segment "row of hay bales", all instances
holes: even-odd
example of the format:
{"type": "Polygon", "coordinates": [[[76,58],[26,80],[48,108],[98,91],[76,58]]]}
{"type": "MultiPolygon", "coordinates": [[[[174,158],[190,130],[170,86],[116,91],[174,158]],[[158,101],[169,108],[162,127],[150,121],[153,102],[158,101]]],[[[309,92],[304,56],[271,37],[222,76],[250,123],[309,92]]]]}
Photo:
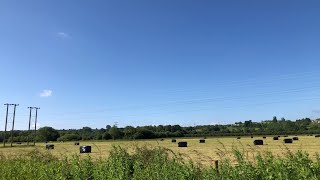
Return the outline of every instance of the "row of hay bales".
{"type": "MultiPolygon", "coordinates": [[[[300,139],[298,137],[294,137],[292,138],[286,138],[282,141],[285,143],[294,143],[292,142],[300,139]]],[[[253,141],[254,145],[263,145],[263,140],[259,139],[261,140],[255,140],[253,141]]],[[[278,136],[273,137],[273,140],[279,140],[279,139],[281,136],[280,135],[278,136]]],[[[261,138],[265,139],[268,137],[264,136],[261,138]]],[[[283,137],[288,137],[288,135],[284,135],[283,137]]],[[[237,137],[237,139],[241,139],[241,137],[237,137]]],[[[254,138],[252,134],[251,137],[252,138],[254,138]]],[[[318,136],[319,138],[320,136],[320,135],[318,136]]],[[[315,137],[317,137],[316,135],[315,137]]]]}
{"type": "MultiPolygon", "coordinates": [[[[298,137],[294,137],[292,138],[287,138],[283,139],[283,142],[286,143],[293,143],[293,141],[296,141],[300,139],[298,137]]],[[[254,140],[253,143],[255,145],[263,145],[263,140],[254,140]]],[[[273,136],[273,140],[279,140],[279,136],[275,136],[274,138],[273,136]]]]}
{"type": "MultiPolygon", "coordinates": [[[[320,137],[319,133],[318,135],[314,135],[316,138],[319,137],[320,137]]],[[[312,134],[308,134],[307,136],[313,136],[312,134]]]]}
{"type": "MultiPolygon", "coordinates": [[[[313,135],[317,138],[318,137],[320,137],[320,135],[313,135]]],[[[288,137],[288,135],[283,135],[283,137],[288,137]]],[[[249,137],[254,138],[254,136],[252,135],[249,137]]],[[[237,137],[237,139],[240,139],[242,137],[237,137]]],[[[312,135],[308,135],[310,134],[306,135],[307,136],[314,136],[312,135]]],[[[266,139],[266,136],[263,136],[264,139],[266,139]]],[[[280,135],[277,137],[282,137],[280,135]]],[[[297,136],[296,134],[295,136],[297,136]]]]}
{"type": "MultiPolygon", "coordinates": [[[[272,138],[274,139],[272,140],[279,140],[280,136],[276,136],[272,138]]],[[[299,138],[297,137],[293,137],[292,140],[299,140],[299,138]]],[[[290,138],[285,138],[288,139],[290,138]]],[[[284,140],[285,140],[285,139],[284,138],[284,140]]]]}
{"type": "MultiPolygon", "coordinates": [[[[288,138],[284,139],[284,143],[294,143],[292,142],[300,139],[297,137],[293,137],[292,139],[288,138]]],[[[185,141],[180,141],[182,142],[178,142],[178,147],[187,147],[187,142],[185,141]]],[[[254,140],[254,145],[263,145],[263,140],[254,140]]],[[[204,138],[199,140],[199,143],[205,143],[205,139],[207,138],[204,138]]],[[[275,136],[274,138],[273,136],[273,140],[279,140],[279,137],[281,137],[281,136],[275,136]]],[[[172,143],[176,143],[176,139],[172,139],[171,141],[172,143]]],[[[266,136],[261,137],[264,139],[266,139],[266,136]]],[[[237,139],[241,139],[241,137],[237,137],[237,139]]],[[[285,135],[283,137],[287,137],[289,136],[285,135]]],[[[165,139],[161,139],[162,142],[165,139]]]]}
{"type": "MultiPolygon", "coordinates": [[[[187,143],[188,145],[187,141],[181,141],[177,143],[178,145],[178,147],[187,147],[187,143]]],[[[199,142],[200,143],[204,143],[207,141],[205,139],[207,138],[202,138],[204,139],[200,139],[199,142]]],[[[176,143],[178,141],[176,139],[172,139],[171,141],[172,143],[176,143]]]]}
{"type": "MultiPolygon", "coordinates": [[[[79,151],[80,149],[80,153],[91,153],[91,146],[90,146],[84,145],[86,146],[80,146],[79,151]]],[[[48,150],[50,150],[54,149],[54,144],[46,144],[45,148],[48,150]]],[[[74,145],[80,145],[80,143],[79,142],[75,142],[74,145]]]]}
{"type": "MultiPolygon", "coordinates": [[[[265,139],[268,137],[264,136],[261,138],[265,139]]],[[[284,135],[283,137],[288,137],[288,135],[284,135]]],[[[251,134],[251,138],[254,138],[253,134],[252,136],[251,134]]],[[[282,137],[280,135],[276,137],[282,137]]],[[[240,139],[240,137],[237,138],[240,139]]]]}

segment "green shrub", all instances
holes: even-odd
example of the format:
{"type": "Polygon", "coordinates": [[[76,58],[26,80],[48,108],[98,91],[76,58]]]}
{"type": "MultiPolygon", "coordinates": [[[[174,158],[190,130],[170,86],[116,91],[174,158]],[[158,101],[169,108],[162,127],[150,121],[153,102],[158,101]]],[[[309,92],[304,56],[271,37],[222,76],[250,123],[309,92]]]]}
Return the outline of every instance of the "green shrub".
{"type": "Polygon", "coordinates": [[[81,139],[81,137],[77,134],[66,134],[61,137],[56,140],[60,141],[77,141],[81,139]]]}

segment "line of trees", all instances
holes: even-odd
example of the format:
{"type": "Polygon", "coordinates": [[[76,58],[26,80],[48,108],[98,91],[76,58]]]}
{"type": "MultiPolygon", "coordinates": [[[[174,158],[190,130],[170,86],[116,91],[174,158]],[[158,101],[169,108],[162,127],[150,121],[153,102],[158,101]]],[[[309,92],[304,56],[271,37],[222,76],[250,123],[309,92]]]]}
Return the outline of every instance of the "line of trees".
{"type": "MultiPolygon", "coordinates": [[[[320,119],[313,121],[308,118],[299,119],[295,121],[287,120],[282,117],[279,121],[276,116],[273,119],[260,122],[254,122],[250,120],[242,122],[236,122],[235,124],[221,125],[208,125],[196,126],[182,127],[179,125],[166,125],[134,127],[132,126],[127,126],[123,128],[108,125],[104,128],[98,129],[93,129],[89,127],[84,127],[80,129],[57,130],[51,127],[41,127],[37,132],[36,141],[67,141],[90,140],[97,140],[136,139],[151,139],[156,138],[179,137],[191,137],[214,136],[232,136],[255,135],[288,134],[286,135],[295,134],[320,134],[320,119]]],[[[27,141],[28,131],[13,131],[13,142],[23,142],[27,141]]],[[[6,139],[11,142],[10,133],[6,133],[6,139]]],[[[29,140],[33,140],[35,134],[31,133],[29,139],[29,140]]],[[[3,132],[0,132],[0,141],[3,141],[3,132]]]]}

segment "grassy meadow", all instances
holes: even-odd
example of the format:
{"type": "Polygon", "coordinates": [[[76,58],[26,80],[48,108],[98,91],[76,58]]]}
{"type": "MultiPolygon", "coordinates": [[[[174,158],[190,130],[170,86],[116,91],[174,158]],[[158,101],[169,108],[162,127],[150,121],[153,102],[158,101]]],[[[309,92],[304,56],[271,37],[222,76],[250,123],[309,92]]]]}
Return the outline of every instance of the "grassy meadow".
{"type": "Polygon", "coordinates": [[[37,143],[35,147],[27,147],[23,145],[17,145],[13,147],[0,148],[0,179],[17,179],[21,180],[30,179],[76,179],[80,180],[84,179],[88,180],[99,179],[134,179],[138,180],[151,179],[170,179],[174,180],[178,179],[199,180],[206,179],[210,180],[233,179],[244,179],[242,180],[254,179],[258,180],[265,179],[288,179],[292,180],[299,179],[319,179],[320,175],[320,156],[318,152],[320,139],[310,136],[299,136],[300,139],[292,144],[283,144],[283,136],[277,141],[272,140],[272,137],[266,137],[264,146],[253,146],[253,140],[258,138],[243,137],[239,140],[234,137],[216,138],[208,138],[204,144],[200,144],[198,138],[182,139],[177,139],[177,141],[188,141],[188,147],[184,148],[178,148],[176,143],[171,143],[171,139],[157,140],[131,141],[122,141],[80,142],[80,145],[91,145],[93,150],[91,154],[79,154],[79,146],[74,145],[74,142],[59,142],[53,143],[56,149],[50,150],[45,150],[45,143],[37,143]],[[214,164],[214,160],[219,160],[218,169],[214,164]]]}
{"type": "MultiPolygon", "coordinates": [[[[178,147],[177,143],[172,143],[170,138],[160,141],[160,139],[142,140],[130,141],[120,140],[112,141],[114,140],[102,141],[80,141],[80,145],[87,145],[92,146],[92,152],[90,155],[93,159],[106,158],[108,157],[112,146],[120,146],[130,150],[134,149],[137,146],[163,147],[169,149],[178,154],[180,154],[185,158],[204,165],[213,165],[215,160],[220,160],[227,157],[232,159],[233,155],[232,151],[235,149],[239,150],[248,159],[254,159],[259,152],[270,152],[274,155],[278,156],[282,156],[287,153],[287,149],[293,152],[301,151],[309,153],[311,158],[315,158],[317,152],[320,152],[320,138],[316,138],[313,136],[298,136],[299,140],[295,141],[291,144],[284,144],[282,139],[286,138],[282,136],[277,140],[273,140],[273,136],[268,136],[264,141],[264,145],[258,146],[253,145],[253,140],[258,139],[262,139],[262,136],[257,136],[253,138],[249,137],[241,137],[241,139],[236,139],[236,137],[210,137],[206,139],[206,143],[199,143],[199,138],[177,138],[177,142],[182,141],[188,141],[188,147],[178,147]]],[[[71,156],[79,153],[79,146],[74,145],[74,142],[49,142],[50,144],[54,144],[55,146],[53,150],[49,150],[51,154],[57,157],[71,156]]],[[[45,152],[45,143],[37,143],[35,147],[27,147],[23,145],[14,144],[12,149],[8,143],[6,148],[0,148],[0,154],[11,157],[18,156],[27,152],[37,149],[40,151],[45,152]]],[[[86,154],[79,154],[82,156],[86,156],[86,154]]],[[[292,139],[292,136],[287,137],[292,139]]]]}

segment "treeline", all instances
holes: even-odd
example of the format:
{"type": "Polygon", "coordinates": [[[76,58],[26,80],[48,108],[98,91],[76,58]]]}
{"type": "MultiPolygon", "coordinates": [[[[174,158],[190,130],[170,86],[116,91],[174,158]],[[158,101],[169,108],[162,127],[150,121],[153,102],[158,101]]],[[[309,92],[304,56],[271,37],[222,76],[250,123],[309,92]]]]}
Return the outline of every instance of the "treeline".
{"type": "MultiPolygon", "coordinates": [[[[176,125],[140,126],[135,127],[131,126],[127,126],[123,128],[108,125],[104,128],[98,129],[93,129],[89,127],[84,127],[80,129],[68,129],[56,130],[50,127],[44,127],[37,130],[36,141],[67,141],[90,140],[98,140],[135,139],[150,139],[157,138],[180,137],[192,137],[215,136],[233,136],[256,135],[268,135],[277,134],[281,135],[286,134],[286,135],[295,134],[320,134],[320,119],[313,121],[309,118],[299,119],[295,121],[287,120],[282,117],[279,121],[275,116],[273,119],[260,122],[253,122],[250,120],[242,122],[236,122],[235,124],[221,125],[207,125],[183,127],[176,125]]],[[[26,142],[29,134],[29,140],[33,142],[34,136],[34,131],[29,132],[27,131],[13,131],[13,142],[26,142]]],[[[11,141],[11,135],[8,131],[6,135],[6,140],[11,141]]],[[[0,134],[0,141],[3,141],[3,131],[0,134]]]]}

